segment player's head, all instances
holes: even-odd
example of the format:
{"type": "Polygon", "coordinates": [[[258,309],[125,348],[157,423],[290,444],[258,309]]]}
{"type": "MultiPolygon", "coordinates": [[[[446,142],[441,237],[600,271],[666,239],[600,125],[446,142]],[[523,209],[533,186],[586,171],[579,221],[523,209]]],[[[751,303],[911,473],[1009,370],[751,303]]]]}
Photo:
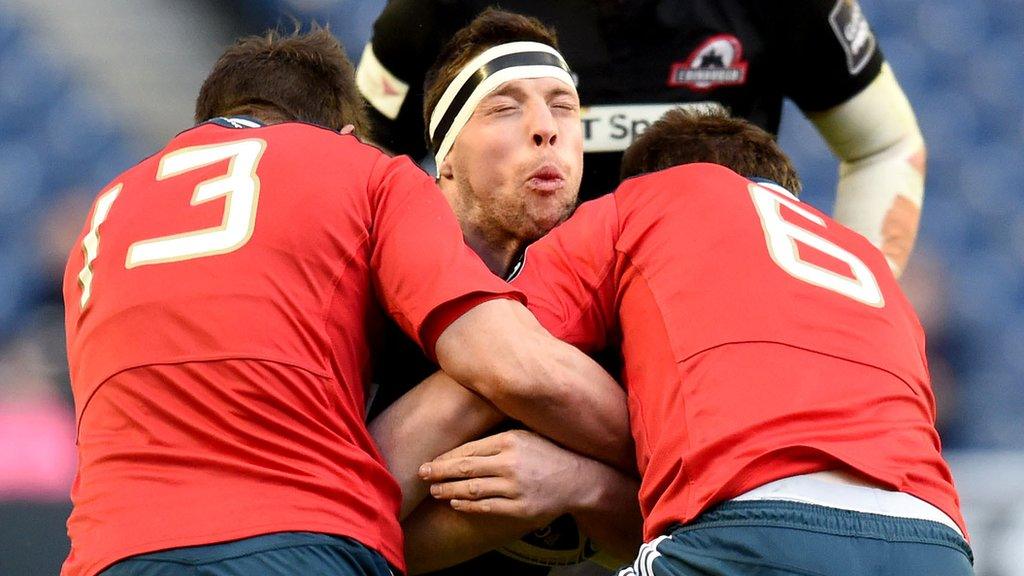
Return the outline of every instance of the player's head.
{"type": "Polygon", "coordinates": [[[535,19],[504,11],[488,9],[455,35],[440,54],[425,83],[425,119],[438,170],[439,183],[463,224],[493,237],[494,244],[510,240],[528,243],[540,237],[568,216],[575,205],[582,173],[582,132],[578,94],[565,61],[558,52],[555,33],[535,19]]]}
{"type": "Polygon", "coordinates": [[[327,29],[315,25],[310,32],[284,35],[272,30],[264,36],[254,36],[240,39],[223,53],[204,82],[196,102],[195,121],[201,122],[220,116],[250,114],[267,122],[300,121],[340,130],[351,123],[358,132],[367,125],[363,102],[355,85],[353,67],[337,39],[327,29]]]}
{"type": "Polygon", "coordinates": [[[781,149],[770,134],[747,120],[728,116],[724,109],[704,110],[693,112],[674,108],[644,131],[626,150],[621,165],[622,179],[687,163],[704,162],[719,164],[747,177],[759,177],[774,181],[797,195],[801,190],[800,180],[789,158],[781,149]]]}

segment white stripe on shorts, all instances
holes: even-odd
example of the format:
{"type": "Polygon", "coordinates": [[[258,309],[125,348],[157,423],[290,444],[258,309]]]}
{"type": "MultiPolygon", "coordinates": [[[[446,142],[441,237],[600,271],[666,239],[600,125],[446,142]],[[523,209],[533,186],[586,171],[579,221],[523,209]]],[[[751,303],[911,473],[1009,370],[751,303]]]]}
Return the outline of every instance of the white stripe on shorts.
{"type": "Polygon", "coordinates": [[[617,576],[654,576],[653,563],[656,558],[661,557],[661,553],[657,550],[657,546],[663,541],[671,537],[667,535],[663,535],[641,545],[639,549],[638,555],[632,566],[628,566],[619,571],[617,576]]]}

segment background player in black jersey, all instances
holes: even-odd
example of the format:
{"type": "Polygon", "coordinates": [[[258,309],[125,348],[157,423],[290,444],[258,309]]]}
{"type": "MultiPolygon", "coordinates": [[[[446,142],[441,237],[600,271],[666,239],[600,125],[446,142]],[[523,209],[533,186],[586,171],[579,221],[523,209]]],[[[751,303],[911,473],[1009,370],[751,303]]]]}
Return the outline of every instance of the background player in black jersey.
{"type": "MultiPolygon", "coordinates": [[[[717,103],[774,134],[778,129],[784,97],[792,99],[816,126],[840,161],[834,216],[882,249],[897,275],[904,269],[917,233],[924,182],[925,148],[914,114],[884,58],[856,0],[792,0],[785,2],[740,0],[502,0],[501,8],[535,16],[558,31],[564,55],[576,74],[583,109],[586,167],[581,195],[585,200],[610,191],[617,185],[621,153],[635,136],[672,106],[717,103]]],[[[372,40],[364,51],[357,73],[358,86],[370,104],[379,142],[394,151],[422,157],[426,151],[421,116],[423,76],[447,39],[495,0],[390,0],[375,24],[372,40]]]]}
{"type": "MultiPolygon", "coordinates": [[[[536,20],[506,12],[488,11],[458,33],[440,57],[430,76],[425,114],[438,150],[439,184],[460,221],[466,239],[497,276],[512,276],[525,247],[566,218],[575,206],[583,162],[579,101],[569,70],[555,49],[555,36],[536,20]]],[[[481,490],[497,489],[502,495],[493,500],[494,514],[467,516],[444,503],[429,499],[404,520],[407,559],[411,572],[437,569],[497,548],[501,549],[450,569],[445,573],[502,574],[546,574],[552,565],[577,562],[592,552],[579,530],[626,559],[632,554],[640,538],[636,478],[566,450],[529,431],[515,430],[495,434],[453,450],[451,456],[481,454],[500,465],[482,481],[481,490]]],[[[373,421],[370,427],[407,497],[426,488],[408,473],[438,454],[424,454],[409,439],[428,442],[437,437],[460,437],[468,431],[482,432],[497,421],[454,416],[475,412],[457,404],[430,379],[373,421]],[[417,415],[425,407],[435,421],[440,410],[450,410],[461,429],[422,430],[417,415]]],[[[410,358],[398,359],[394,341],[386,347],[391,353],[375,379],[383,388],[419,380],[426,374],[409,374],[410,358]]],[[[465,394],[460,398],[475,408],[481,401],[465,394]]]]}

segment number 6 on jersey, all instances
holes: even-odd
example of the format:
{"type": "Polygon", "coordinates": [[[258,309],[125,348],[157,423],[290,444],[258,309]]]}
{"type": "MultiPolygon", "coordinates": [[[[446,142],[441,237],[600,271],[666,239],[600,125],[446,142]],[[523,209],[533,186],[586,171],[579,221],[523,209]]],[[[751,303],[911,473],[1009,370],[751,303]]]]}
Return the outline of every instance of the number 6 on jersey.
{"type": "Polygon", "coordinates": [[[789,192],[782,188],[767,184],[750,184],[749,190],[764,231],[769,254],[774,262],[787,273],[797,279],[832,291],[873,307],[883,307],[885,302],[876,278],[867,265],[855,255],[805,227],[798,225],[783,218],[779,207],[784,205],[809,223],[823,228],[826,221],[800,206],[798,201],[788,199],[789,192]],[[841,275],[802,259],[797,248],[797,242],[805,244],[846,264],[852,272],[852,277],[841,275]]]}

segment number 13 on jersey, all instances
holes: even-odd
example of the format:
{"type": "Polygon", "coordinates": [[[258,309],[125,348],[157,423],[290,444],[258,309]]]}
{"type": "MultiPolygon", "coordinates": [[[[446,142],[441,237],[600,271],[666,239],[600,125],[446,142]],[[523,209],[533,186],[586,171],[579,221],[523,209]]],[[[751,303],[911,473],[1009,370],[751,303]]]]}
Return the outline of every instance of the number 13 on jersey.
{"type": "MultiPolygon", "coordinates": [[[[194,206],[221,197],[225,198],[223,221],[219,226],[149,239],[140,239],[129,246],[124,266],[129,269],[139,266],[172,262],[228,253],[238,249],[247,243],[253,232],[260,185],[256,170],[266,146],[265,141],[258,139],[248,139],[222,144],[191,147],[169,153],[160,159],[156,177],[159,181],[225,160],[229,160],[227,174],[200,182],[194,189],[190,204],[194,206]]],[[[82,242],[84,265],[78,276],[81,293],[80,305],[84,309],[90,300],[94,278],[93,264],[100,252],[100,230],[124,185],[118,183],[100,195],[96,202],[88,232],[82,242]]]]}

